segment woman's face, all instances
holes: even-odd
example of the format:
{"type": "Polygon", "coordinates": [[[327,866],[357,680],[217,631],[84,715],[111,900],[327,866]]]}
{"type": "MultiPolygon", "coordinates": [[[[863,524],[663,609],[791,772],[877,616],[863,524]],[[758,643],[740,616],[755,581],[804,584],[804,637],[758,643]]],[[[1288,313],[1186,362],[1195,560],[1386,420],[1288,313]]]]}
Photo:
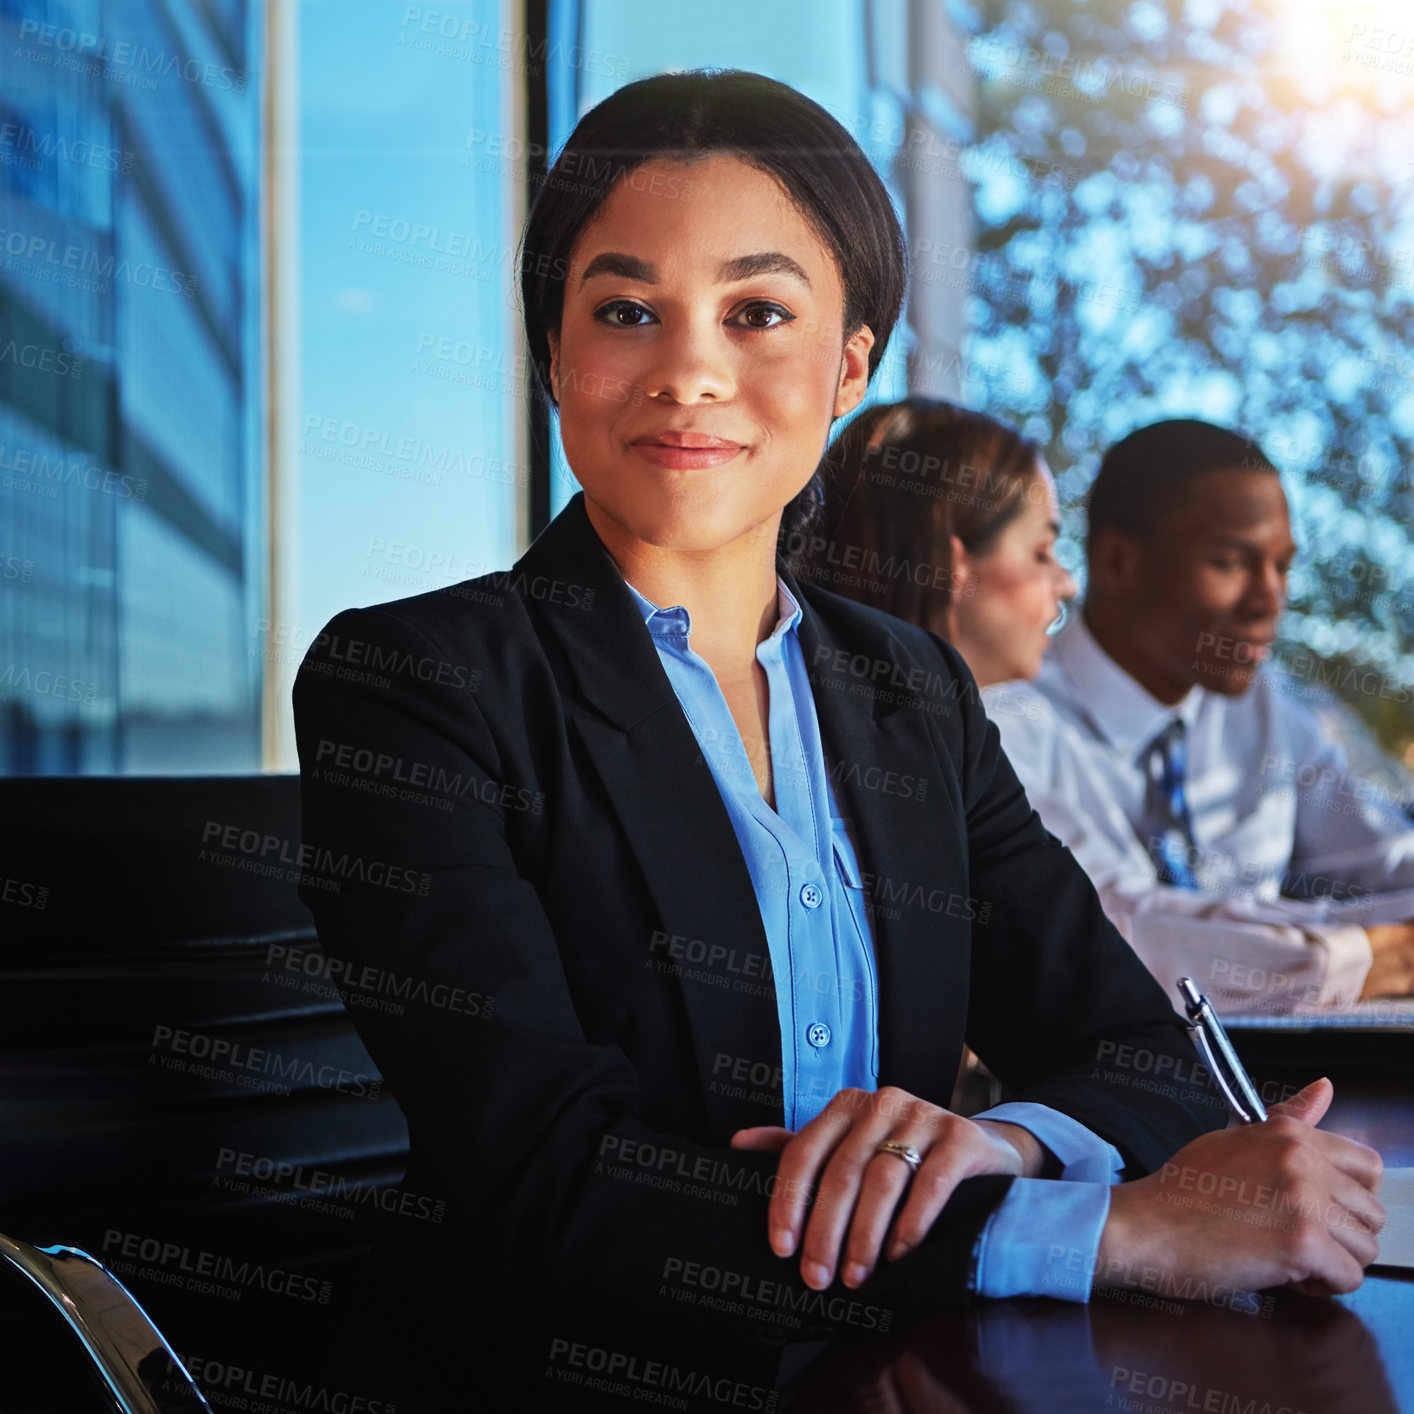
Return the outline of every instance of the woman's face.
{"type": "Polygon", "coordinates": [[[772,564],[780,512],[808,481],[825,449],[832,420],[855,407],[864,396],[872,332],[865,328],[844,339],[842,280],[833,255],[775,179],[735,157],[717,154],[694,162],[652,161],[623,178],[576,241],[569,261],[561,328],[550,336],[551,369],[566,457],[585,494],[590,518],[606,541],[630,539],[679,552],[704,552],[739,543],[765,544],[772,564]]]}
{"type": "Polygon", "coordinates": [[[981,685],[1020,678],[1029,679],[1037,675],[1048,640],[1047,628],[1057,619],[1062,601],[1077,592],[1073,579],[1054,557],[1054,546],[1060,523],[1054,482],[1043,460],[1038,460],[1036,475],[1028,480],[1020,511],[1005,527],[994,547],[985,556],[960,555],[962,574],[953,617],[955,643],[981,685]]]}

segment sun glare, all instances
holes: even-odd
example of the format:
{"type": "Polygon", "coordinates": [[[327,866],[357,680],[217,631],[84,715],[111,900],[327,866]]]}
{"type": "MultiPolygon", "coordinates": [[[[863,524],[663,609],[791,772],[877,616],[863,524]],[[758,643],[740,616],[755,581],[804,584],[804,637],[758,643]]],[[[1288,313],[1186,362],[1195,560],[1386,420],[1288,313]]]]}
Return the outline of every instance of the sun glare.
{"type": "Polygon", "coordinates": [[[1358,91],[1414,100],[1414,8],[1405,0],[1372,0],[1368,3],[1336,3],[1331,0],[1270,0],[1269,11],[1280,33],[1276,64],[1296,79],[1358,91]]]}

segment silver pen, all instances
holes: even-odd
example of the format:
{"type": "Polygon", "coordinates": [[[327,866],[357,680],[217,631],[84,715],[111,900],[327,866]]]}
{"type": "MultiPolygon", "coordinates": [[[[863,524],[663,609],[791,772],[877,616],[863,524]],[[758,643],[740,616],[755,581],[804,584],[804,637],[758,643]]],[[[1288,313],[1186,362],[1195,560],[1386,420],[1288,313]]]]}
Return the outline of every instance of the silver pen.
{"type": "Polygon", "coordinates": [[[1208,1000],[1199,991],[1190,977],[1178,978],[1177,987],[1184,1000],[1191,1035],[1236,1117],[1243,1123],[1265,1121],[1268,1117],[1260,1096],[1234,1050],[1222,1025],[1208,1000]]]}

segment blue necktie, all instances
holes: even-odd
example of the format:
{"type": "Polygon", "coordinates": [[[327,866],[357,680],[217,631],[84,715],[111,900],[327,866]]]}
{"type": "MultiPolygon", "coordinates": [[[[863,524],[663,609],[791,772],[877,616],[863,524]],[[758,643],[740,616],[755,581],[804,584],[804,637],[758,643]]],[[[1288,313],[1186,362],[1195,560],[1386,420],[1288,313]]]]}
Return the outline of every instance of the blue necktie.
{"type": "Polygon", "coordinates": [[[1160,882],[1192,889],[1200,888],[1190,861],[1196,848],[1191,817],[1186,798],[1186,724],[1176,717],[1157,735],[1145,756],[1147,784],[1145,815],[1147,834],[1145,843],[1160,882]]]}

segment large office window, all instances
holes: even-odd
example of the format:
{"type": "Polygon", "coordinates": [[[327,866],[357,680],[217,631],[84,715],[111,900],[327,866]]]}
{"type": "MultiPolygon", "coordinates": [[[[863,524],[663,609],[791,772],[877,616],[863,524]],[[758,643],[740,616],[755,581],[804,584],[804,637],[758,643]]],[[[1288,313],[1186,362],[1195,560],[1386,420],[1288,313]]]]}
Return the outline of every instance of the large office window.
{"type": "Polygon", "coordinates": [[[519,323],[515,243],[538,176],[585,110],[628,81],[670,69],[731,65],[776,76],[825,104],[860,141],[890,190],[911,242],[908,305],[870,398],[922,393],[983,407],[1042,441],[1062,492],[1073,569],[1085,494],[1104,445],[1146,419],[1188,413],[1237,424],[1262,437],[1284,471],[1302,548],[1282,648],[1288,667],[1360,714],[1387,751],[1414,761],[1414,498],[1411,493],[1414,194],[1407,153],[1414,89],[1390,40],[1399,8],[1184,0],[953,4],[938,0],[719,0],[710,12],[640,0],[443,0],[436,7],[353,0],[0,0],[0,771],[244,771],[294,767],[288,688],[307,645],[339,608],[386,601],[506,566],[576,488],[550,421],[535,421],[519,323]]]}
{"type": "Polygon", "coordinates": [[[288,691],[307,645],[337,610],[405,596],[509,564],[526,535],[525,369],[518,353],[514,248],[524,204],[523,103],[541,65],[512,0],[451,0],[430,8],[376,0],[0,0],[0,772],[248,772],[295,766],[288,691]]]}
{"type": "Polygon", "coordinates": [[[518,551],[530,478],[522,434],[528,388],[519,346],[515,250],[523,205],[525,158],[520,109],[538,60],[525,49],[523,24],[508,5],[486,0],[422,7],[363,0],[319,0],[301,5],[300,370],[297,608],[274,646],[280,669],[287,672],[328,618],[340,609],[403,597],[508,566],[518,551]]]}
{"type": "Polygon", "coordinates": [[[1077,541],[1086,493],[1105,447],[1134,427],[1165,417],[1196,416],[1249,430],[1282,470],[1299,550],[1277,652],[1300,692],[1325,709],[1364,768],[1403,795],[1412,781],[1388,770],[1350,720],[1352,712],[1387,752],[1414,766],[1414,196],[1410,160],[1414,99],[1408,6],[1214,1],[1100,7],[1074,0],[1018,5],[997,1],[980,12],[967,57],[980,86],[978,138],[972,161],[977,229],[967,341],[968,397],[1036,437],[1059,474],[1073,569],[1084,573],[1077,541]]]}
{"type": "Polygon", "coordinates": [[[259,662],[246,652],[259,607],[252,589],[263,573],[258,414],[260,395],[257,237],[261,18],[259,7],[237,2],[217,8],[150,0],[74,3],[10,0],[0,7],[0,642],[0,771],[23,773],[249,769],[260,760],[259,662]]]}

